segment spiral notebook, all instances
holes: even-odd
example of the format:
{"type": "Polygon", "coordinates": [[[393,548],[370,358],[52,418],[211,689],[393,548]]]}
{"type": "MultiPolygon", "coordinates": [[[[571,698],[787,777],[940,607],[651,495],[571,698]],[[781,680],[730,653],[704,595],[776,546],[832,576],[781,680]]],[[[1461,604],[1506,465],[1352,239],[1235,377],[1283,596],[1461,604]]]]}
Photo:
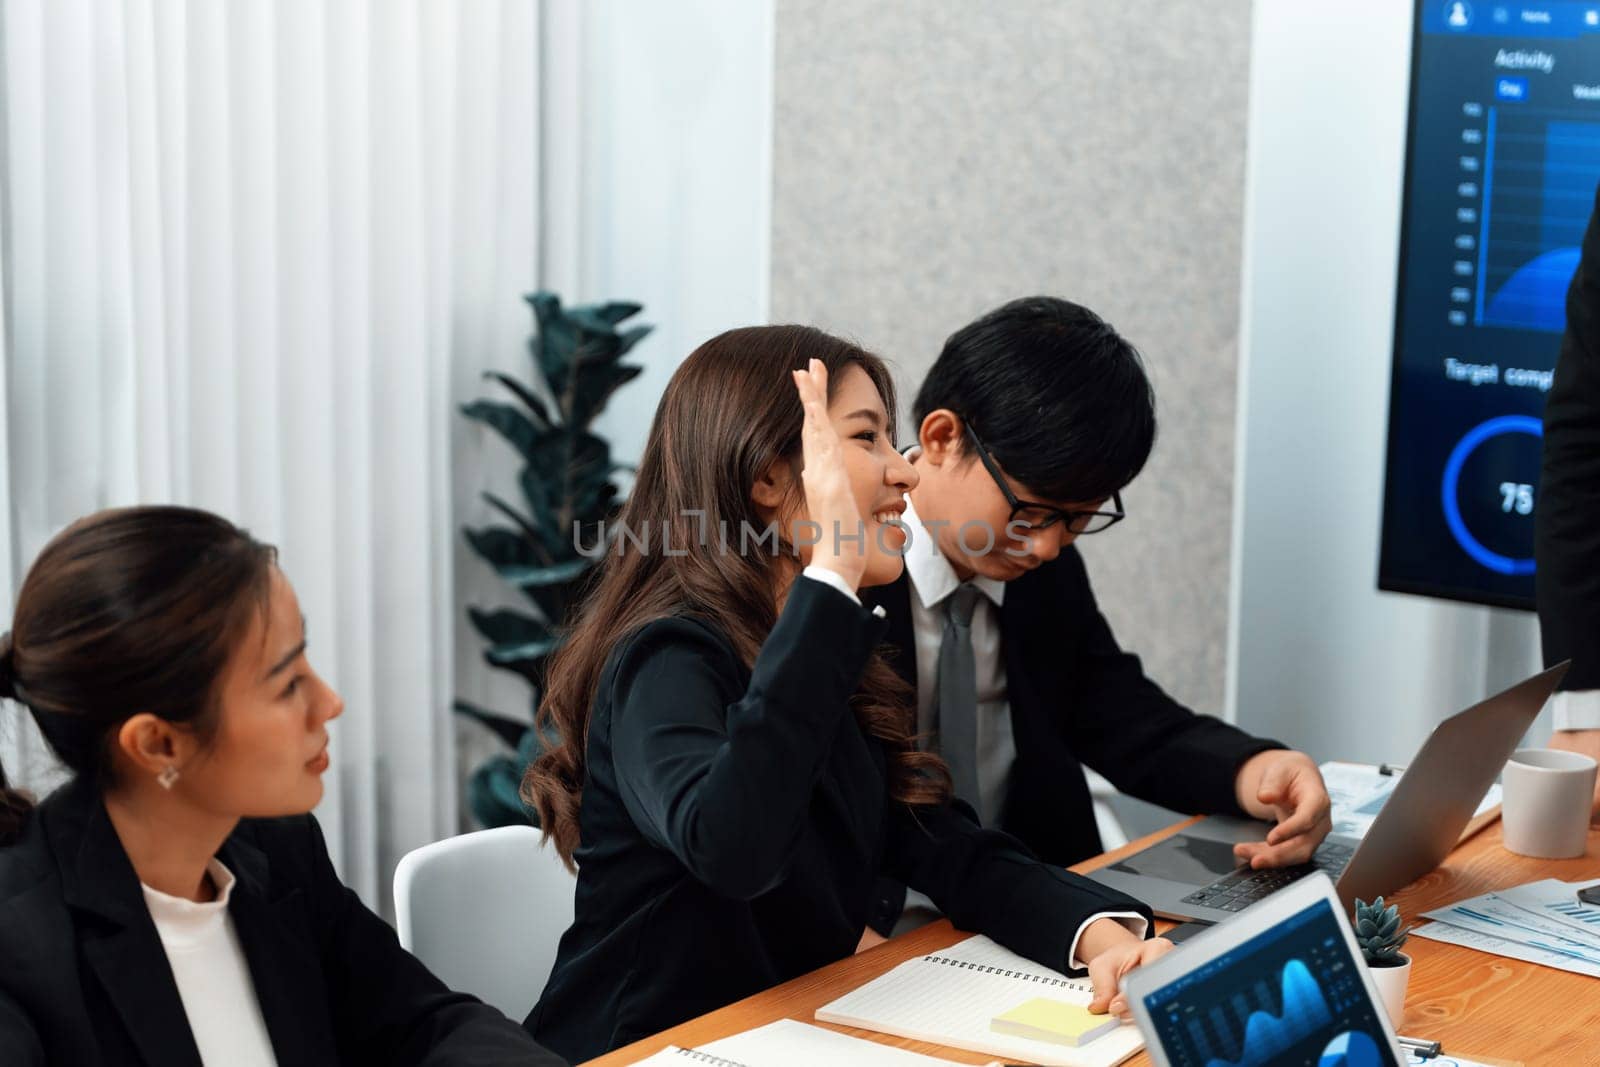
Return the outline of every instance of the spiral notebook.
{"type": "Polygon", "coordinates": [[[672,1046],[636,1063],[633,1067],[815,1067],[826,1064],[846,1064],[852,1067],[961,1067],[953,1062],[853,1037],[792,1020],[781,1020],[776,1022],[695,1048],[672,1046]]]}
{"type": "Polygon", "coordinates": [[[1087,1006],[1093,995],[1088,980],[1075,980],[1020,957],[983,936],[974,936],[937,953],[915,958],[817,1010],[816,1019],[1051,1067],[1112,1067],[1144,1047],[1142,1038],[1133,1023],[1124,1023],[1111,1032],[1077,1048],[992,1031],[991,1020],[1041,995],[1087,1006]]]}

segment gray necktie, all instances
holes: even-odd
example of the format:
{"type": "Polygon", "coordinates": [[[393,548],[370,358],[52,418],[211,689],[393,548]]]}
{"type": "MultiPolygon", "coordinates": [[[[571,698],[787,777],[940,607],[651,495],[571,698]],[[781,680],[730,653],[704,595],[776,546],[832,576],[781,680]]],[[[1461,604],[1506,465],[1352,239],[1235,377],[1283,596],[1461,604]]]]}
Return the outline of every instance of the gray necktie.
{"type": "Polygon", "coordinates": [[[971,620],[980,592],[970,585],[961,585],[947,600],[947,618],[944,626],[938,662],[938,733],[939,749],[951,772],[955,795],[979,810],[976,713],[977,705],[975,657],[971,637],[971,620]]]}

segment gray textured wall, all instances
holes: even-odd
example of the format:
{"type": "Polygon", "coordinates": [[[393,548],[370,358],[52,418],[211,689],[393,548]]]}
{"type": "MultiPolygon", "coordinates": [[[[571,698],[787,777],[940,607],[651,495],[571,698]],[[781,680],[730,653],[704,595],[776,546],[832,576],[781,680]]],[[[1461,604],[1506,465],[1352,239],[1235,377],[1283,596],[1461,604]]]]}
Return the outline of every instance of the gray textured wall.
{"type": "Polygon", "coordinates": [[[893,361],[909,395],[950,331],[998,303],[1033,291],[1067,296],[1101,312],[1144,351],[1156,387],[1161,430],[1153,462],[1125,498],[1131,518],[1106,535],[1082,542],[1102,605],[1124,644],[1140,651],[1151,674],[1178,697],[1203,710],[1220,711],[1224,693],[1250,7],[1245,0],[1181,5],[1150,0],[1039,0],[986,4],[960,0],[777,0],[772,320],[810,322],[855,338],[893,361]]]}

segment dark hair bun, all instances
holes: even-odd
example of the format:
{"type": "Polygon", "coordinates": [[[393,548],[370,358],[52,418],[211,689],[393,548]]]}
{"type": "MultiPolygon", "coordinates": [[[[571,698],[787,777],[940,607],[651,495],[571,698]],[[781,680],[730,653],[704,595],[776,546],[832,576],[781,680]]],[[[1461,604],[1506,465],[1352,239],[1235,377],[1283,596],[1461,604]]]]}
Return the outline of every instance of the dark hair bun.
{"type": "Polygon", "coordinates": [[[17,699],[14,681],[13,670],[12,637],[10,631],[0,633],[0,699],[17,699]]]}

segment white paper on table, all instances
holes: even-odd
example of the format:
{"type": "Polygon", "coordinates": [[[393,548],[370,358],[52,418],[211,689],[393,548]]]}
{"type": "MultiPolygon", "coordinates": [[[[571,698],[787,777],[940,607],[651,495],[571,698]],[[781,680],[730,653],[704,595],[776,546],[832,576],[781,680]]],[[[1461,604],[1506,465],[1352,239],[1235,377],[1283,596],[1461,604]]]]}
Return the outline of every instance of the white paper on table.
{"type": "Polygon", "coordinates": [[[1478,1061],[1466,1059],[1458,1056],[1442,1055],[1430,1058],[1425,1058],[1415,1051],[1408,1050],[1407,1065],[1427,1067],[1489,1067],[1489,1065],[1483,1064],[1478,1061]]]}
{"type": "MultiPolygon", "coordinates": [[[[1332,802],[1333,833],[1356,838],[1363,838],[1403,774],[1382,775],[1376,766],[1330,760],[1319,767],[1332,802]]],[[[1474,814],[1474,818],[1501,804],[1501,786],[1497,782],[1490,787],[1474,814]]]]}
{"type": "Polygon", "coordinates": [[[1552,943],[1558,947],[1600,954],[1600,925],[1593,931],[1576,929],[1541,912],[1527,909],[1503,898],[1501,894],[1492,892],[1423,913],[1423,917],[1445,922],[1531,945],[1537,942],[1552,943]]]}
{"type": "Polygon", "coordinates": [[[1434,922],[1413,931],[1412,936],[1458,945],[1476,950],[1592,977],[1600,977],[1600,953],[1581,953],[1576,950],[1568,950],[1552,944],[1530,945],[1448,923],[1434,922]]]}
{"type": "Polygon", "coordinates": [[[1553,878],[1500,891],[1500,896],[1516,906],[1583,933],[1600,936],[1600,908],[1577,901],[1576,894],[1579,889],[1596,884],[1592,879],[1568,883],[1553,878]]]}
{"type": "Polygon", "coordinates": [[[1126,1024],[1078,1048],[992,1031],[992,1018],[1042,993],[1086,1007],[1092,998],[1092,986],[1020,957],[984,936],[976,935],[927,956],[914,958],[816,1010],[818,1021],[856,1027],[1004,1058],[1008,1061],[1064,1067],[1114,1067],[1143,1047],[1143,1039],[1135,1025],[1126,1024]]]}

